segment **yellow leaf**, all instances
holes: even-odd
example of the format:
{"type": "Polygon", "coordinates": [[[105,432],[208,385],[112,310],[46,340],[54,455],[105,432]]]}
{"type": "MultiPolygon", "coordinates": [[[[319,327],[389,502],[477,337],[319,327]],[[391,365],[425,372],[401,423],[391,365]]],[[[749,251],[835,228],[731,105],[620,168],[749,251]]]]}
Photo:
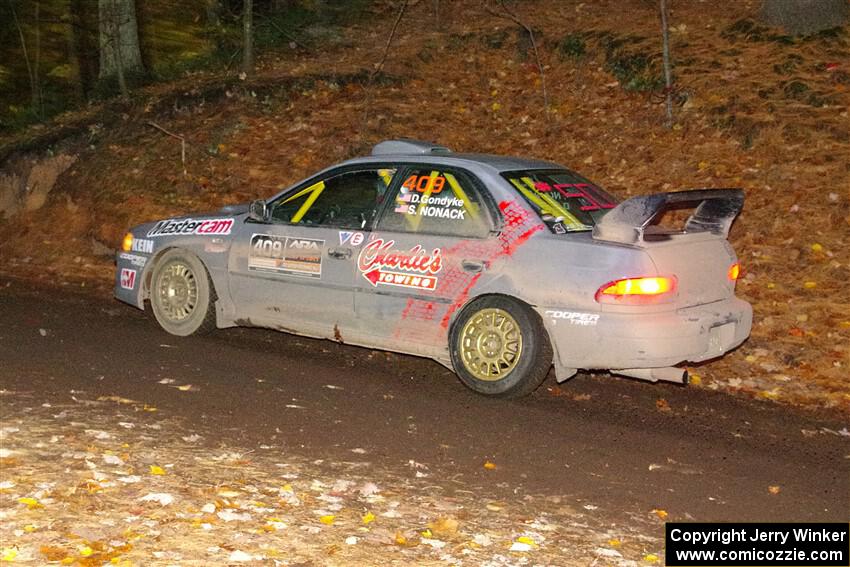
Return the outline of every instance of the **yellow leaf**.
{"type": "Polygon", "coordinates": [[[320,518],[320,522],[326,525],[333,525],[335,519],[335,515],[325,515],[320,518]]]}
{"type": "Polygon", "coordinates": [[[654,509],[653,508],[652,513],[656,514],[660,519],[665,520],[668,516],[668,512],[662,509],[654,509]]]}
{"type": "Polygon", "coordinates": [[[37,529],[36,526],[32,525],[25,525],[24,528],[23,528],[26,533],[31,533],[35,531],[37,529]]]}
{"type": "Polygon", "coordinates": [[[374,514],[369,511],[367,511],[367,513],[362,516],[362,520],[363,524],[367,525],[373,521],[375,520],[375,518],[374,514]]]}
{"type": "Polygon", "coordinates": [[[285,484],[281,489],[281,490],[289,492],[293,492],[293,486],[292,488],[291,484],[285,484]]]}
{"type": "Polygon", "coordinates": [[[430,539],[434,536],[433,535],[429,528],[425,530],[419,533],[421,533],[422,537],[430,539]]]}
{"type": "Polygon", "coordinates": [[[449,539],[455,537],[457,533],[459,525],[457,520],[449,517],[450,518],[440,518],[428,524],[429,532],[432,532],[438,536],[436,537],[449,539]]]}
{"type": "Polygon", "coordinates": [[[177,386],[177,389],[181,391],[189,391],[192,387],[192,385],[191,384],[187,384],[185,385],[177,386]]]}
{"type": "Polygon", "coordinates": [[[18,498],[18,502],[26,505],[28,509],[34,509],[43,508],[43,506],[37,499],[29,497],[18,498]]]}
{"type": "Polygon", "coordinates": [[[532,546],[533,547],[537,547],[537,545],[535,541],[529,537],[525,536],[521,536],[516,539],[516,542],[521,543],[532,546]]]}
{"type": "Polygon", "coordinates": [[[157,410],[157,408],[153,406],[148,406],[150,405],[146,404],[143,406],[143,410],[149,412],[156,412],[157,410]]]}
{"type": "Polygon", "coordinates": [[[408,542],[406,537],[400,532],[396,532],[394,539],[395,543],[398,545],[405,546],[408,542]]]}
{"type": "Polygon", "coordinates": [[[804,282],[804,288],[809,289],[813,289],[817,287],[817,282],[813,281],[808,281],[804,282]]]}
{"type": "Polygon", "coordinates": [[[779,494],[781,490],[780,486],[776,485],[772,485],[768,487],[768,489],[769,493],[774,495],[779,494]]]}
{"type": "Polygon", "coordinates": [[[501,104],[497,102],[493,102],[491,107],[494,112],[496,112],[500,110],[501,108],[501,104]]]}
{"type": "Polygon", "coordinates": [[[816,253],[819,253],[823,251],[823,247],[820,243],[815,243],[811,245],[811,250],[816,253]]]}
{"type": "Polygon", "coordinates": [[[162,468],[156,465],[150,465],[150,474],[155,475],[165,475],[166,471],[162,468]]]}
{"type": "Polygon", "coordinates": [[[94,550],[90,547],[85,545],[77,547],[79,552],[81,556],[87,557],[93,554],[94,550]]]}
{"type": "Polygon", "coordinates": [[[7,562],[11,562],[15,560],[15,558],[18,554],[18,549],[14,547],[2,548],[2,555],[0,555],[0,560],[7,562]]]}
{"type": "Polygon", "coordinates": [[[690,384],[696,386],[700,386],[702,383],[702,379],[699,375],[694,373],[690,373],[689,378],[690,384]]]}
{"type": "Polygon", "coordinates": [[[644,556],[643,560],[647,562],[656,562],[660,559],[657,555],[653,554],[648,554],[644,556]]]}
{"type": "Polygon", "coordinates": [[[483,465],[484,468],[489,470],[493,470],[496,469],[496,464],[492,462],[488,461],[485,461],[485,463],[483,465]]]}
{"type": "Polygon", "coordinates": [[[608,541],[608,545],[610,545],[612,547],[617,547],[621,546],[621,541],[618,539],[612,539],[608,541]]]}

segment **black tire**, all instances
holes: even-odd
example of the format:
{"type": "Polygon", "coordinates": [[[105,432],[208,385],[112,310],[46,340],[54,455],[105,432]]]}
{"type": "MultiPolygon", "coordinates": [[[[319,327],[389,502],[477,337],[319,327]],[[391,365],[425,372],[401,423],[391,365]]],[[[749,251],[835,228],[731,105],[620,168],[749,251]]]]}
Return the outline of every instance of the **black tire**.
{"type": "Polygon", "coordinates": [[[153,313],[160,326],[168,333],[179,336],[208,333],[216,328],[215,292],[208,273],[202,262],[193,254],[183,249],[175,248],[164,253],[157,263],[152,274],[150,290],[150,301],[153,313]]]}
{"type": "Polygon", "coordinates": [[[553,361],[553,351],[548,335],[538,314],[520,302],[504,296],[485,296],[470,303],[461,312],[452,327],[449,337],[450,354],[455,372],[463,383],[475,392],[492,397],[515,398],[527,395],[536,390],[545,380],[553,361]],[[508,320],[503,314],[508,314],[513,321],[508,320]],[[484,373],[490,374],[485,378],[481,378],[484,373]]]}

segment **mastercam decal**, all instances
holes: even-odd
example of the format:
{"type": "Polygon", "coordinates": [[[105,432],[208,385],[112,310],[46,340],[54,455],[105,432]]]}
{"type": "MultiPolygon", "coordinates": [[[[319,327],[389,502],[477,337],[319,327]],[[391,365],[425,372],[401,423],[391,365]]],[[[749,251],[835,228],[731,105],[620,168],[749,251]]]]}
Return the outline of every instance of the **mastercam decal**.
{"type": "Polygon", "coordinates": [[[430,253],[426,252],[421,245],[417,245],[407,252],[393,252],[394,241],[385,241],[381,239],[376,239],[368,244],[362,249],[358,259],[358,267],[362,275],[374,286],[387,285],[430,291],[435,290],[438,282],[437,274],[442,270],[442,252],[440,248],[436,248],[430,253]]]}
{"type": "Polygon", "coordinates": [[[189,219],[184,219],[178,220],[172,219],[160,221],[147,233],[147,237],[152,237],[176,235],[225,235],[230,234],[233,223],[233,218],[221,218],[217,219],[205,219],[201,220],[189,219]]]}
{"type": "Polygon", "coordinates": [[[251,238],[248,262],[249,269],[259,271],[316,278],[321,278],[322,253],[324,246],[324,240],[288,237],[264,234],[254,234],[251,238]]]}

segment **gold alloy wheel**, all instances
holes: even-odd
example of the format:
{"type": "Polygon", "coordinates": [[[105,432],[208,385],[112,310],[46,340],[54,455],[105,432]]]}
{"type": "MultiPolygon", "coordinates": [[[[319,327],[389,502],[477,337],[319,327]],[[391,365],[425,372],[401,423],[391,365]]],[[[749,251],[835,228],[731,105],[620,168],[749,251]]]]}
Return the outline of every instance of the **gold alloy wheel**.
{"type": "Polygon", "coordinates": [[[194,273],[189,266],[181,262],[174,262],[165,267],[159,278],[156,292],[159,298],[159,304],[165,317],[172,322],[178,322],[182,321],[192,314],[198,302],[198,288],[194,273]]]}
{"type": "Polygon", "coordinates": [[[522,351],[522,333],[516,320],[507,312],[498,308],[486,308],[474,314],[463,326],[460,338],[460,353],[465,368],[477,379],[487,381],[496,381],[502,379],[516,367],[522,351]]]}

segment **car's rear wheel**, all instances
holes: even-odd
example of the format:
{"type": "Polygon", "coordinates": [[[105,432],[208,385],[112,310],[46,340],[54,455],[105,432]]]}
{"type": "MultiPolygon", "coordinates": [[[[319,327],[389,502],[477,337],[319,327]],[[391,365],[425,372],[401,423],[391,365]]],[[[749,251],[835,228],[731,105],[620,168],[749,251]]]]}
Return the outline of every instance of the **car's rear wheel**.
{"type": "Polygon", "coordinates": [[[163,329],[172,334],[182,336],[205,333],[215,329],[214,290],[208,274],[202,262],[193,254],[181,249],[173,249],[166,252],[156,265],[152,275],[150,291],[151,304],[155,318],[163,329]]]}
{"type": "Polygon", "coordinates": [[[463,383],[471,389],[482,394],[497,397],[521,397],[535,391],[545,379],[552,364],[553,351],[540,317],[528,307],[513,299],[502,296],[486,296],[471,303],[464,308],[453,325],[450,335],[450,353],[455,371],[463,383]]]}

